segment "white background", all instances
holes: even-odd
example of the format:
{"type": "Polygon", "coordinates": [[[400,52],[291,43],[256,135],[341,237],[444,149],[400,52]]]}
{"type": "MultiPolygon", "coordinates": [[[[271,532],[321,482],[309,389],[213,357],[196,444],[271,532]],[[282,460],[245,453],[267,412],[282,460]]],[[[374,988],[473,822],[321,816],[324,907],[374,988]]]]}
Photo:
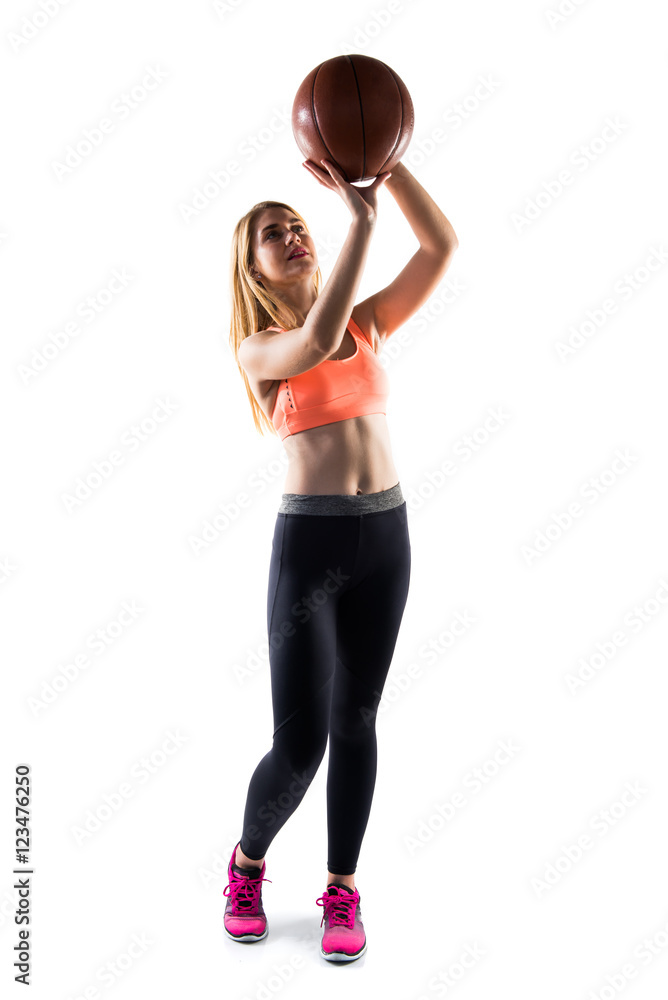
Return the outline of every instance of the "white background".
{"type": "MultiPolygon", "coordinates": [[[[3,4],[0,250],[2,301],[2,674],[3,813],[0,888],[2,978],[15,974],[13,768],[24,761],[32,766],[32,996],[39,998],[181,996],[248,998],[328,996],[345,975],[346,996],[489,998],[504,990],[519,998],[664,997],[668,975],[665,675],[668,595],[665,344],[667,254],[665,104],[668,58],[657,3],[592,0],[539,2],[269,3],[84,2],[75,0],[46,16],[37,2],[3,4]],[[350,223],[346,206],[305,171],[288,123],[276,128],[303,78],[322,60],[347,52],[373,54],[399,73],[415,102],[415,133],[403,161],[453,223],[461,244],[442,286],[384,350],[392,387],[387,418],[409,519],[413,561],[410,593],[377,725],[379,757],[376,793],[356,875],[368,941],[366,957],[338,970],[318,955],[326,859],[325,760],[302,804],[271,846],[263,894],[271,932],[262,944],[241,946],[222,933],[227,863],[239,835],[249,775],[271,745],[272,724],[265,612],[270,548],[286,467],[280,440],[258,434],[229,345],[229,251],[233,225],[257,200],[282,199],[303,213],[317,239],[326,280],[350,223]],[[125,460],[71,509],[65,497],[117,448],[125,460]],[[114,130],[59,178],[56,165],[106,116],[114,130]],[[243,167],[227,184],[210,185],[198,213],[184,211],[231,159],[243,167]],[[151,72],[154,80],[125,118],[111,110],[151,72]],[[103,305],[90,323],[77,310],[89,295],[103,305]],[[114,270],[129,275],[127,286],[105,301],[114,270]],[[219,528],[198,553],[193,542],[218,515],[219,528]],[[588,678],[574,692],[566,682],[593,659],[588,678]],[[557,351],[578,329],[581,343],[563,360],[557,351]],[[450,631],[457,613],[475,620],[459,637],[450,631]],[[490,410],[501,408],[504,425],[483,430],[490,410]],[[440,813],[458,792],[463,803],[447,821],[440,813]],[[128,441],[142,421],[148,433],[133,451],[128,441]],[[88,642],[98,628],[108,641],[100,654],[88,642]],[[471,458],[460,452],[466,434],[479,442],[471,458]],[[170,402],[159,424],[149,419],[159,400],[170,402]],[[474,792],[469,775],[479,766],[485,782],[474,792]],[[516,749],[493,762],[502,740],[516,749]],[[97,829],[77,836],[98,811],[97,829]],[[146,945],[128,958],[134,935],[146,945]],[[457,473],[437,477],[449,459],[457,473]]],[[[381,190],[377,226],[359,299],[391,281],[419,245],[390,194],[381,190]]]]}

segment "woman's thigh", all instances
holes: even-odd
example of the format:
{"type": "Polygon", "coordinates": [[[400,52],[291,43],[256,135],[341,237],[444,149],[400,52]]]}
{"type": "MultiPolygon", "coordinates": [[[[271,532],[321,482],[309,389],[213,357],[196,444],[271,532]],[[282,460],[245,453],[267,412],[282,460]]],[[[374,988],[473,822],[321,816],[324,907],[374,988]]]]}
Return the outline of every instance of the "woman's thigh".
{"type": "Polygon", "coordinates": [[[375,515],[365,515],[362,519],[358,556],[354,576],[339,602],[337,620],[337,656],[346,669],[371,691],[377,689],[380,694],[392,660],[409,590],[411,562],[411,554],[406,504],[375,515]]]}
{"type": "Polygon", "coordinates": [[[336,663],[338,608],[342,597],[351,581],[356,560],[359,531],[358,518],[299,514],[278,514],[272,544],[267,602],[267,620],[275,734],[302,709],[313,704],[316,697],[333,678],[336,663]]]}

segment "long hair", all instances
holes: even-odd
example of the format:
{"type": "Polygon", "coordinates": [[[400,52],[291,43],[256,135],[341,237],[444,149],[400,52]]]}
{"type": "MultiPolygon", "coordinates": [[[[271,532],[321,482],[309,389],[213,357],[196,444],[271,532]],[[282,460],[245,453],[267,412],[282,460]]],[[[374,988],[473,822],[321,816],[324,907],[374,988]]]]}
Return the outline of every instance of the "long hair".
{"type": "MultiPolygon", "coordinates": [[[[231,318],[229,342],[243,380],[251,404],[254,422],[259,433],[264,435],[265,429],[277,436],[276,429],[259,405],[253,393],[246,373],[239,363],[238,353],[241,342],[254,333],[273,325],[290,328],[297,327],[297,319],[293,311],[283,302],[279,302],[251,276],[250,270],[252,251],[251,244],[255,223],[260,213],[269,208],[285,208],[309,230],[304,220],[290,205],[277,201],[266,200],[255,204],[237,223],[233,233],[230,265],[231,318]]],[[[323,281],[319,267],[312,277],[313,285],[318,296],[323,281]]]]}

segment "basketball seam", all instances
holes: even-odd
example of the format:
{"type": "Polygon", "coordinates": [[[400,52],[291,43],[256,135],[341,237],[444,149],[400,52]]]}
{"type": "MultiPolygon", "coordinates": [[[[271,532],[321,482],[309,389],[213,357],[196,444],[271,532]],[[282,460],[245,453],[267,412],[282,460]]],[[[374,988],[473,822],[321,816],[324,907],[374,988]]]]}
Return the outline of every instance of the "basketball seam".
{"type": "MultiPolygon", "coordinates": [[[[323,146],[327,152],[327,158],[334,159],[333,155],[325,141],[318,124],[314,96],[314,94],[317,77],[324,63],[321,63],[318,67],[313,79],[310,98],[312,118],[315,128],[323,146]]],[[[317,165],[322,168],[321,164],[317,165]]]]}
{"type": "Polygon", "coordinates": [[[399,94],[401,110],[401,120],[397,138],[390,153],[378,171],[379,174],[383,172],[385,165],[391,158],[399,143],[402,132],[404,117],[404,112],[402,95],[395,74],[389,66],[387,67],[399,94]]]}
{"type": "Polygon", "coordinates": [[[357,91],[362,131],[362,144],[363,154],[362,177],[363,179],[366,174],[366,146],[363,109],[358,79],[355,71],[355,67],[351,57],[348,54],[347,58],[348,58],[352,69],[357,91]]]}

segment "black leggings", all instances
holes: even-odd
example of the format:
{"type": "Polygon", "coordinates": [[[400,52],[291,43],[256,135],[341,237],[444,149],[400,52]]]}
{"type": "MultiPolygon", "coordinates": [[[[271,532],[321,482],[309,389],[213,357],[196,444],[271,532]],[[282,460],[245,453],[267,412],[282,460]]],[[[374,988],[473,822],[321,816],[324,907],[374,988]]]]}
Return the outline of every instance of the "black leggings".
{"type": "Polygon", "coordinates": [[[272,748],[260,761],[250,779],[240,849],[251,861],[263,859],[274,837],[298,807],[318,769],[329,740],[327,784],[328,871],[338,875],[354,874],[372,803],[377,768],[376,716],[408,595],[411,560],[406,504],[399,485],[376,494],[327,496],[283,494],[282,508],[291,510],[300,500],[312,513],[278,513],[273,538],[269,574],[267,617],[274,729],[272,748]]]}

